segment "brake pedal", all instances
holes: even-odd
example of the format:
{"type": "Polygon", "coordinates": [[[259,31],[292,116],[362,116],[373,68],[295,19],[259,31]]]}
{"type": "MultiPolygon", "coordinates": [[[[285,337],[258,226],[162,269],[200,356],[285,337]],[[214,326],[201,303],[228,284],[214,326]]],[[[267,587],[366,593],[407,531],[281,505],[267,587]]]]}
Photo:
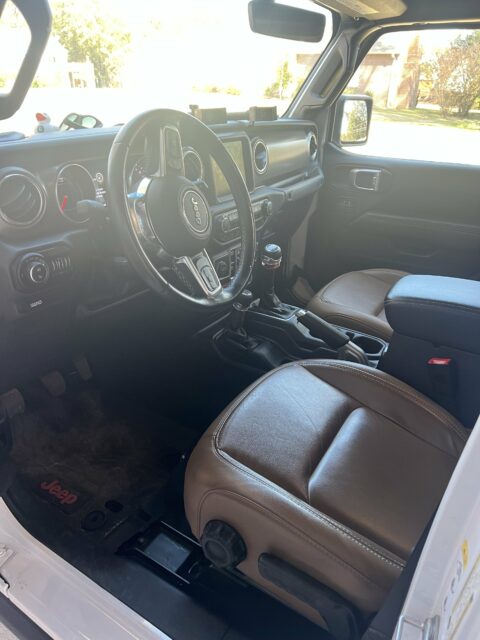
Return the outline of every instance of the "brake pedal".
{"type": "Polygon", "coordinates": [[[24,398],[20,391],[16,387],[0,395],[0,407],[6,418],[11,419],[18,415],[25,413],[26,406],[24,398]]]}
{"type": "Polygon", "coordinates": [[[80,377],[84,381],[90,380],[93,376],[91,369],[86,356],[82,354],[75,357],[73,361],[74,366],[80,377]]]}

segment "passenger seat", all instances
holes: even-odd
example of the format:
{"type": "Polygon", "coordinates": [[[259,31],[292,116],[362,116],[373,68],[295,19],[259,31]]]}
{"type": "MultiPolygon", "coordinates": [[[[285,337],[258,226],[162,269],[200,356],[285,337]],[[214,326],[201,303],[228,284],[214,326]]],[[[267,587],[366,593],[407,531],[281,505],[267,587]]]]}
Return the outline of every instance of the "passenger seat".
{"type": "Polygon", "coordinates": [[[378,337],[388,341],[392,334],[392,329],[388,323],[385,315],[384,302],[386,295],[394,284],[409,273],[403,271],[386,269],[370,269],[346,273],[338,277],[321,289],[308,303],[308,309],[329,322],[378,337]]]}

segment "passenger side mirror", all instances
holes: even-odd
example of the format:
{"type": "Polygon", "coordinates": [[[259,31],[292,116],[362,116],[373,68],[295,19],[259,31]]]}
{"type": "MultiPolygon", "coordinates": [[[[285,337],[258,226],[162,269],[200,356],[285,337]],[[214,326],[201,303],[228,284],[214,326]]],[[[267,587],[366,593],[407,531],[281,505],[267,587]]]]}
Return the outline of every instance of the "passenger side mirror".
{"type": "Polygon", "coordinates": [[[335,114],[334,137],[334,141],[341,146],[346,146],[361,145],[367,143],[372,113],[373,101],[371,97],[364,95],[350,95],[346,94],[341,96],[337,103],[335,114]]]}
{"type": "Polygon", "coordinates": [[[252,0],[248,6],[250,28],[255,33],[286,39],[307,42],[320,42],[324,35],[326,20],[323,14],[273,2],[272,0],[252,0]]]}
{"type": "MultiPolygon", "coordinates": [[[[8,93],[0,93],[0,119],[6,119],[15,114],[22,104],[34,78],[50,34],[51,26],[51,15],[48,0],[9,0],[22,15],[29,28],[31,36],[30,42],[11,89],[8,93]]],[[[6,4],[5,0],[0,0],[0,20],[6,4]]],[[[1,50],[1,56],[9,56],[9,51],[1,50]]]]}

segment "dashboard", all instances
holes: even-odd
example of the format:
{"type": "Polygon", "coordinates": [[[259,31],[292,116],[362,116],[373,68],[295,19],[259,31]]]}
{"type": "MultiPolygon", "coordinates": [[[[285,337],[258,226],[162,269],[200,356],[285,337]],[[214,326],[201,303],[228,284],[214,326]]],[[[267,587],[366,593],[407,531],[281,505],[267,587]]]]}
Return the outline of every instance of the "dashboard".
{"type": "MultiPolygon", "coordinates": [[[[144,288],[123,258],[121,245],[109,212],[108,155],[118,128],[110,128],[38,135],[21,141],[3,143],[0,148],[0,332],[8,333],[13,323],[21,321],[28,327],[29,319],[43,315],[45,331],[55,332],[59,322],[63,329],[76,319],[88,317],[135,295],[144,288]],[[91,206],[78,205],[88,200],[91,206]]],[[[275,234],[285,218],[298,209],[306,211],[311,200],[324,181],[318,160],[317,130],[314,123],[302,120],[278,120],[270,122],[234,122],[212,126],[237,164],[250,193],[259,242],[275,234]]],[[[207,197],[213,217],[213,236],[208,250],[221,281],[226,282],[234,274],[239,258],[239,234],[238,215],[225,178],[213,159],[198,144],[182,135],[185,171],[188,178],[199,183],[207,197]]],[[[132,147],[127,168],[128,188],[134,190],[147,172],[144,141],[140,140],[132,147]]],[[[41,325],[35,318],[35,328],[41,325]]]]}

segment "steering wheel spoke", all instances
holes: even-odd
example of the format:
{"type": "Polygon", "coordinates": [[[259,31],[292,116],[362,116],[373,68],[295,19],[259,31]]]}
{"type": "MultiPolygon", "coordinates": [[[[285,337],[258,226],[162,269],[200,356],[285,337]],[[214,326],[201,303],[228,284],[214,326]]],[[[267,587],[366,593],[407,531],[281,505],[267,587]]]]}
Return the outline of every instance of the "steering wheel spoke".
{"type": "Polygon", "coordinates": [[[175,259],[175,268],[179,277],[187,283],[193,291],[205,296],[210,299],[216,298],[223,290],[222,285],[219,279],[212,262],[206,250],[204,250],[192,257],[184,256],[175,259]]]}
{"type": "Polygon", "coordinates": [[[160,178],[174,176],[185,176],[182,139],[179,130],[176,126],[168,124],[161,126],[157,129],[157,135],[147,136],[145,151],[147,175],[160,178]]]}

